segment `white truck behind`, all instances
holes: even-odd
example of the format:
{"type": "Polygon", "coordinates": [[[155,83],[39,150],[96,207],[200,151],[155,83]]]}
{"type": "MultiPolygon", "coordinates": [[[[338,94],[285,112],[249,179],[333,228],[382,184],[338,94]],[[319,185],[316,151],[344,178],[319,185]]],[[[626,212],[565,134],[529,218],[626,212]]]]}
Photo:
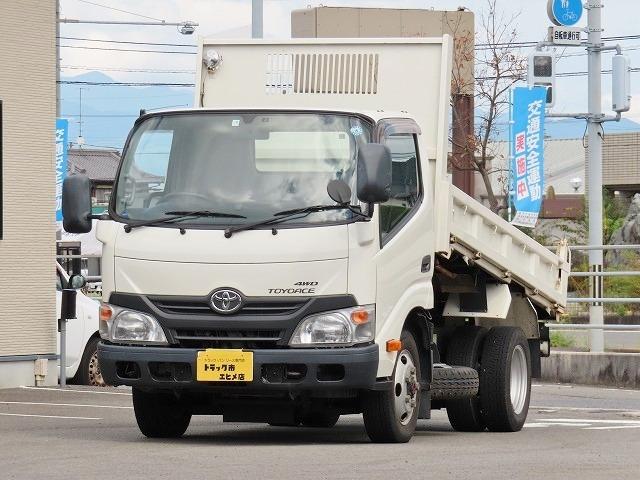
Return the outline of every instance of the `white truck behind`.
{"type": "MultiPolygon", "coordinates": [[[[132,386],[136,418],[141,431],[149,437],[176,437],[186,432],[192,415],[222,415],[225,421],[251,421],[282,425],[333,426],[341,414],[363,414],[367,434],[375,442],[405,442],[412,437],[418,418],[429,418],[432,408],[446,408],[455,430],[515,431],[521,429],[527,416],[532,375],[539,376],[541,357],[549,352],[548,333],[541,322],[555,317],[565,309],[569,257],[565,245],[552,253],[446,181],[452,41],[448,36],[432,39],[388,39],[201,42],[194,109],[141,114],[127,140],[108,214],[99,221],[97,236],[103,244],[100,364],[107,383],[132,386]]],[[[77,176],[65,180],[63,202],[65,230],[80,232],[90,227],[88,180],[77,176]]]]}

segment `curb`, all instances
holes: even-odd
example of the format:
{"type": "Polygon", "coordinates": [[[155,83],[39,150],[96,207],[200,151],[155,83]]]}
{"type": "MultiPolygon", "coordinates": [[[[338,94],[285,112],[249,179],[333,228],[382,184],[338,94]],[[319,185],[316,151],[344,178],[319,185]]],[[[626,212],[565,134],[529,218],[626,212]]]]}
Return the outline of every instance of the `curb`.
{"type": "Polygon", "coordinates": [[[602,385],[640,389],[640,354],[630,353],[607,353],[567,352],[553,352],[550,357],[542,359],[542,380],[549,382],[571,383],[591,385],[602,385]]]}

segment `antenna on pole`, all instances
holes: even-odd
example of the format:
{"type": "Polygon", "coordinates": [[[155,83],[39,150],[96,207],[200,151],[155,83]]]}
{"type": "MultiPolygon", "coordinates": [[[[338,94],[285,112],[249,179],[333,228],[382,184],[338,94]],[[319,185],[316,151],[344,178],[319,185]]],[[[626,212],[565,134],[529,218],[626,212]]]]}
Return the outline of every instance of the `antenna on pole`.
{"type": "Polygon", "coordinates": [[[252,38],[263,38],[263,0],[252,0],[252,38]]]}

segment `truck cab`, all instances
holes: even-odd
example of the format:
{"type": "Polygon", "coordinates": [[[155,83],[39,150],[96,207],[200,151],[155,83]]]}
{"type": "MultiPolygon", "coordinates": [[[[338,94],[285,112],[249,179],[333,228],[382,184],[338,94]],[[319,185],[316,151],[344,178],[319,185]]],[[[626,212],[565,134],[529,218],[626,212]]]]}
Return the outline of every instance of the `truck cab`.
{"type": "MultiPolygon", "coordinates": [[[[429,418],[431,408],[445,408],[459,430],[519,430],[526,419],[531,377],[539,369],[540,347],[546,340],[538,321],[561,312],[566,290],[567,258],[546,250],[474,201],[453,191],[446,178],[451,42],[447,36],[438,39],[259,42],[201,42],[195,108],[141,114],[127,140],[108,214],[98,222],[97,237],[103,244],[103,296],[98,353],[103,376],[109,384],[132,386],[135,413],[141,432],[150,437],[181,436],[193,415],[222,415],[224,420],[332,427],[343,414],[362,413],[368,434],[374,441],[401,442],[410,440],[418,418],[429,418]],[[505,258],[510,248],[519,253],[523,241],[525,265],[519,268],[505,258]],[[494,246],[484,234],[483,225],[502,239],[494,246]],[[496,364],[490,373],[480,374],[480,362],[496,364]],[[485,246],[487,257],[474,250],[474,246],[485,246]]],[[[63,205],[65,230],[82,231],[89,221],[86,178],[69,176],[64,187],[63,205]]]]}

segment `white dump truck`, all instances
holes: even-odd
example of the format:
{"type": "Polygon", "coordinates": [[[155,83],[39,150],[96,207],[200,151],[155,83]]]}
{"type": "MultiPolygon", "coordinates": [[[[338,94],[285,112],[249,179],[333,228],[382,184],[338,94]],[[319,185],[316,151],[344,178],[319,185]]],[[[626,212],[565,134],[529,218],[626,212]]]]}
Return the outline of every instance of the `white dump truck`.
{"type": "MultiPolygon", "coordinates": [[[[542,321],[554,318],[565,310],[569,257],[566,246],[550,251],[450,184],[447,176],[452,40],[448,36],[430,39],[387,39],[200,42],[194,108],[141,114],[126,142],[107,216],[101,216],[96,235],[103,244],[100,364],[107,383],[132,386],[136,419],[142,433],[150,437],[180,437],[187,429],[192,415],[222,415],[224,421],[264,422],[272,425],[332,427],[343,414],[363,414],[365,430],[374,442],[408,442],[419,418],[429,418],[431,410],[445,408],[456,431],[515,431],[521,429],[527,415],[532,377],[540,376],[541,358],[549,353],[549,337],[542,321]]],[[[65,181],[63,203],[65,230],[78,233],[90,229],[89,180],[74,175],[65,181]]]]}

